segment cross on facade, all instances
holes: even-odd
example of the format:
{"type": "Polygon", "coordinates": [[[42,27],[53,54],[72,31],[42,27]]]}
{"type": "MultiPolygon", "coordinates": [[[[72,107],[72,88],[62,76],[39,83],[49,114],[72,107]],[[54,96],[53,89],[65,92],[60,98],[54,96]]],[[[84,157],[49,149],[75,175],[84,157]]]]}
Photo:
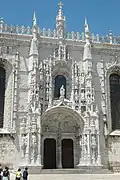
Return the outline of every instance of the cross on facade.
{"type": "Polygon", "coordinates": [[[60,1],[58,5],[61,10],[63,6],[63,5],[62,1],[60,1]]]}

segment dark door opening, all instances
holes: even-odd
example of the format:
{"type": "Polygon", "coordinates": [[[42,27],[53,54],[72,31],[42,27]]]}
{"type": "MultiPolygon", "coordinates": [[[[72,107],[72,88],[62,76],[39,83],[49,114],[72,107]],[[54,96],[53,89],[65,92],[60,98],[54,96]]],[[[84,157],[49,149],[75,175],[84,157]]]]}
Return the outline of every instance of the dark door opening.
{"type": "Polygon", "coordinates": [[[48,139],[50,138],[44,140],[44,158],[43,162],[44,166],[44,169],[56,169],[56,140],[54,139],[48,139]]]}
{"type": "Polygon", "coordinates": [[[63,139],[62,142],[62,168],[74,168],[74,161],[73,146],[73,140],[71,139],[63,139]]]}

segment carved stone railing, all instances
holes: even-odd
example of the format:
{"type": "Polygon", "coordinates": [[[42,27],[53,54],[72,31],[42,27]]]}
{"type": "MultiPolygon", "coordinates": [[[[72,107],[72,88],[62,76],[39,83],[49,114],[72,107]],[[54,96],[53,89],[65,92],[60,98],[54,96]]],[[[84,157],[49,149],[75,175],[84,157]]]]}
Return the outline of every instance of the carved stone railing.
{"type": "MultiPolygon", "coordinates": [[[[8,26],[7,24],[4,24],[4,22],[2,18],[1,17],[0,24],[0,33],[11,33],[27,35],[32,35],[32,29],[29,25],[28,27],[22,26],[21,27],[17,25],[18,26],[14,26],[12,25],[8,26]]],[[[114,37],[111,31],[105,36],[101,36],[97,34],[96,35],[92,33],[90,36],[91,42],[96,43],[103,43],[107,44],[105,43],[112,44],[120,44],[120,36],[116,37],[115,35],[114,37]]],[[[85,40],[85,36],[84,32],[75,32],[71,31],[73,32],[66,32],[65,37],[67,40],[76,41],[80,41],[84,42],[85,40]]],[[[42,29],[38,28],[38,33],[39,33],[41,37],[50,38],[57,38],[57,34],[55,28],[54,30],[48,29],[47,30],[44,28],[42,29]]]]}

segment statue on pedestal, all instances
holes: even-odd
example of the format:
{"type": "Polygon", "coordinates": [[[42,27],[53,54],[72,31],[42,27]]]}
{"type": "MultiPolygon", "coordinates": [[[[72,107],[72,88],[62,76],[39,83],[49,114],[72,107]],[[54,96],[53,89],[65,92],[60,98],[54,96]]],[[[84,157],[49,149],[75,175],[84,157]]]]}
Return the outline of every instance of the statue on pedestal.
{"type": "Polygon", "coordinates": [[[60,89],[60,100],[64,101],[65,95],[65,89],[63,84],[60,89]]]}
{"type": "Polygon", "coordinates": [[[92,135],[91,140],[91,152],[92,158],[91,156],[92,162],[94,165],[96,162],[96,154],[97,144],[96,139],[96,135],[92,135]]]}
{"type": "Polygon", "coordinates": [[[36,160],[37,154],[37,138],[35,133],[33,133],[31,137],[31,163],[34,164],[35,163],[37,159],[36,160]]]}
{"type": "Polygon", "coordinates": [[[83,144],[84,142],[84,154],[87,154],[87,135],[84,135],[83,144]]]}
{"type": "Polygon", "coordinates": [[[22,152],[21,150],[22,156],[21,154],[22,158],[25,158],[26,155],[27,143],[28,140],[26,135],[22,135],[21,144],[21,148],[22,152]]]}

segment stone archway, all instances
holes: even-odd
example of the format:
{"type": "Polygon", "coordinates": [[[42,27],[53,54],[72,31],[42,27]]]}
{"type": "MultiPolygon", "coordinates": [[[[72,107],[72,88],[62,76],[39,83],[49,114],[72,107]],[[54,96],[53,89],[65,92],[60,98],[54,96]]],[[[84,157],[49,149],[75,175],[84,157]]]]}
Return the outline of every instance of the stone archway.
{"type": "Polygon", "coordinates": [[[56,168],[67,168],[67,167],[71,168],[75,167],[78,163],[79,159],[79,155],[77,154],[80,154],[78,145],[79,143],[79,138],[81,137],[83,129],[84,129],[84,122],[81,116],[75,111],[70,108],[63,106],[58,106],[60,107],[55,107],[45,112],[42,118],[42,157],[43,167],[45,163],[44,160],[44,140],[50,138],[55,139],[56,141],[56,168]],[[66,140],[64,144],[65,149],[64,149],[64,153],[66,153],[65,151],[69,151],[70,153],[70,148],[72,147],[70,155],[74,157],[69,157],[73,163],[69,164],[69,161],[66,160],[66,162],[62,163],[62,157],[63,153],[62,148],[62,143],[64,140],[65,138],[66,140]],[[74,144],[68,148],[65,147],[67,143],[70,139],[73,143],[74,144]],[[73,156],[72,154],[73,152],[73,156]]]}

